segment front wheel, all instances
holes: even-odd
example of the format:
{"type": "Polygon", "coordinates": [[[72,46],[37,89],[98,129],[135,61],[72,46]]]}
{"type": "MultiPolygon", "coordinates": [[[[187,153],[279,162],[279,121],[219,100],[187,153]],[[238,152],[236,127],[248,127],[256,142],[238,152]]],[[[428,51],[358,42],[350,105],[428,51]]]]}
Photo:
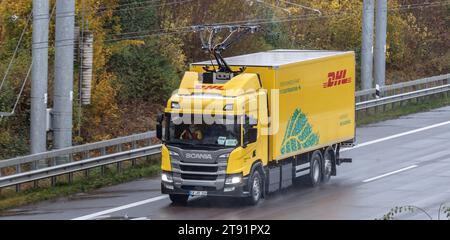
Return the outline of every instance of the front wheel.
{"type": "Polygon", "coordinates": [[[169,194],[169,197],[173,204],[178,205],[186,205],[187,203],[187,201],[189,197],[188,195],[174,194],[169,194]]]}
{"type": "Polygon", "coordinates": [[[257,170],[255,170],[252,175],[249,182],[249,190],[251,195],[246,199],[248,204],[251,205],[255,205],[259,202],[262,197],[263,189],[263,183],[260,172],[257,170]]]}

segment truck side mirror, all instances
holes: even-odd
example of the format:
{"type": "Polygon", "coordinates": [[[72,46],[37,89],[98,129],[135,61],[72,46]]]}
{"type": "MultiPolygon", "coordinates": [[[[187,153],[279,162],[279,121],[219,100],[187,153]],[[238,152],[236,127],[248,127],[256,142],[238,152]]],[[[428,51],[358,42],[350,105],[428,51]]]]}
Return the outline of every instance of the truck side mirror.
{"type": "Polygon", "coordinates": [[[244,137],[244,146],[245,148],[248,144],[253,143],[257,141],[257,128],[251,128],[247,129],[245,134],[244,137]]]}
{"type": "Polygon", "coordinates": [[[157,118],[156,133],[156,137],[160,140],[162,140],[163,136],[162,131],[162,123],[164,119],[164,114],[159,114],[157,118]]]}

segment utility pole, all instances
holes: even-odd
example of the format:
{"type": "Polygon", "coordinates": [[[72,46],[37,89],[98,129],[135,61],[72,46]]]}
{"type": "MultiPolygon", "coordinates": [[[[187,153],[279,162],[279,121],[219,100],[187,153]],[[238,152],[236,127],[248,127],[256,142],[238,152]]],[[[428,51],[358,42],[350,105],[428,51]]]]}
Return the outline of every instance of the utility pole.
{"type": "Polygon", "coordinates": [[[375,0],[363,0],[363,12],[362,35],[362,48],[361,71],[361,79],[362,89],[369,89],[373,87],[373,48],[374,22],[374,18],[375,0]]]}
{"type": "MultiPolygon", "coordinates": [[[[72,119],[73,103],[74,48],[75,11],[75,0],[56,0],[56,32],[55,69],[54,94],[53,113],[54,148],[59,149],[72,146],[72,127],[73,123],[72,119]]],[[[62,158],[57,160],[57,164],[66,163],[68,159],[62,158]]]]}
{"type": "Polygon", "coordinates": [[[30,138],[31,146],[30,148],[31,154],[34,154],[46,151],[46,120],[48,80],[48,46],[49,24],[49,0],[33,0],[33,17],[32,48],[32,71],[31,94],[30,138]]]}
{"type": "Polygon", "coordinates": [[[376,9],[376,34],[374,59],[374,75],[375,83],[381,87],[385,85],[385,80],[386,58],[386,50],[387,28],[387,13],[388,7],[387,0],[377,0],[376,9]]]}

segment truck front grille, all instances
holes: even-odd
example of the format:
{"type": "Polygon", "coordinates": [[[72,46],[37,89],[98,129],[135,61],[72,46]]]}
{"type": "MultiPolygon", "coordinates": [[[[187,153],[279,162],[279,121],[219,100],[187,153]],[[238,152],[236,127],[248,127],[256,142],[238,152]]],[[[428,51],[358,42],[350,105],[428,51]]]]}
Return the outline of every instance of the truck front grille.
{"type": "Polygon", "coordinates": [[[211,172],[213,173],[218,171],[218,167],[216,166],[194,166],[190,165],[188,166],[184,165],[180,165],[180,169],[183,171],[198,172],[211,172]]]}
{"type": "Polygon", "coordinates": [[[179,152],[179,156],[172,156],[171,161],[174,183],[175,186],[186,190],[197,190],[202,187],[206,188],[210,188],[208,191],[224,189],[228,157],[216,157],[225,155],[227,152],[223,150],[216,152],[209,152],[206,154],[211,154],[212,158],[211,160],[205,161],[198,159],[186,159],[182,157],[186,155],[180,150],[174,149],[171,151],[179,152]],[[191,187],[195,187],[195,189],[188,189],[191,187]]]}
{"type": "Polygon", "coordinates": [[[217,179],[217,175],[209,175],[191,174],[181,174],[181,178],[187,180],[193,180],[210,181],[215,181],[217,179]]]}

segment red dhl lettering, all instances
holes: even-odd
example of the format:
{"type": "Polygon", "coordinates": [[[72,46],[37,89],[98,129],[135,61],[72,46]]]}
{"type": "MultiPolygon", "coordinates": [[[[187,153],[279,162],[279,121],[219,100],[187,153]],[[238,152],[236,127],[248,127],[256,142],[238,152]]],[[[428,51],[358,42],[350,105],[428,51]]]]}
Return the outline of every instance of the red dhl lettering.
{"type": "Polygon", "coordinates": [[[347,70],[339,70],[341,71],[332,72],[328,73],[328,81],[324,83],[323,82],[323,87],[326,88],[334,87],[337,86],[351,83],[351,77],[346,78],[347,74],[347,70]]]}
{"type": "Polygon", "coordinates": [[[204,85],[202,86],[198,85],[197,84],[196,89],[211,90],[224,90],[224,87],[222,86],[216,86],[208,85],[204,85]]]}

